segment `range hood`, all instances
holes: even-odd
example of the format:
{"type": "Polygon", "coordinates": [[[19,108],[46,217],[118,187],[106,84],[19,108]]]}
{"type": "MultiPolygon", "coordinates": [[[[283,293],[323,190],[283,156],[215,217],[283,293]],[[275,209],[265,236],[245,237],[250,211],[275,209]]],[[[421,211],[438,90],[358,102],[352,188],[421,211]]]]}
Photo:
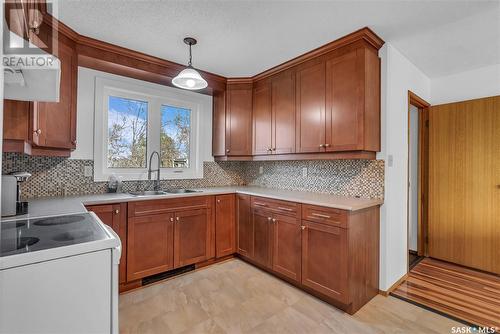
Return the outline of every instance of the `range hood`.
{"type": "MultiPolygon", "coordinates": [[[[8,99],[24,101],[59,102],[60,78],[60,71],[61,67],[60,60],[53,55],[49,54],[30,42],[27,54],[9,54],[7,53],[3,55],[4,81],[4,98],[8,99]]],[[[10,35],[11,43],[22,45],[26,42],[17,35],[11,32],[10,35]]]]}

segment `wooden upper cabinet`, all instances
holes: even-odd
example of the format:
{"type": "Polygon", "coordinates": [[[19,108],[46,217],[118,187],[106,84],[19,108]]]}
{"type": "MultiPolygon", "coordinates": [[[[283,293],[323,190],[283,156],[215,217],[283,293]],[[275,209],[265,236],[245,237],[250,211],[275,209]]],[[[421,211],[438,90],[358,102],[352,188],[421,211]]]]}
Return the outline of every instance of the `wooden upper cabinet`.
{"type": "Polygon", "coordinates": [[[252,84],[228,84],[226,95],[226,155],[231,156],[248,156],[252,154],[252,84]]]}
{"type": "Polygon", "coordinates": [[[210,224],[211,217],[209,209],[197,209],[193,210],[180,211],[175,213],[174,240],[174,267],[178,268],[184,266],[204,261],[210,257],[211,253],[211,222],[210,224]]]}
{"type": "Polygon", "coordinates": [[[264,80],[261,82],[256,83],[253,92],[253,155],[263,155],[272,153],[272,123],[271,96],[271,84],[268,80],[264,80]]]}
{"type": "Polygon", "coordinates": [[[380,77],[379,58],[375,51],[361,47],[345,53],[336,52],[326,60],[326,128],[325,147],[326,151],[354,151],[358,150],[373,151],[380,151],[380,77]]]}
{"type": "Polygon", "coordinates": [[[296,70],[296,152],[300,153],[321,152],[325,139],[325,60],[321,57],[301,65],[296,70]]]}
{"type": "Polygon", "coordinates": [[[272,154],[287,154],[295,152],[295,73],[293,70],[289,70],[272,77],[272,154]]]}
{"type": "Polygon", "coordinates": [[[213,116],[212,149],[212,156],[226,156],[226,136],[225,132],[226,124],[226,91],[214,91],[213,96],[213,116]]]}
{"type": "Polygon", "coordinates": [[[215,234],[216,256],[217,258],[230,255],[236,252],[236,231],[235,208],[235,194],[229,194],[227,195],[217,195],[215,201],[215,234]]]}
{"type": "Polygon", "coordinates": [[[76,105],[77,61],[77,57],[74,48],[60,42],[57,55],[61,63],[60,97],[59,102],[35,102],[33,110],[33,142],[36,146],[48,148],[65,149],[74,149],[76,146],[76,105]]]}

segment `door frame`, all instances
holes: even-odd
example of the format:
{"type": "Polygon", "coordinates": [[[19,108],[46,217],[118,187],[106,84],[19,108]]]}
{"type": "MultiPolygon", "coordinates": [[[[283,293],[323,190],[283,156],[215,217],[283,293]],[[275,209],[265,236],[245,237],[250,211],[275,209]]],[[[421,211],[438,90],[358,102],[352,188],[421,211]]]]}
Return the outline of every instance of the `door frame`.
{"type": "Polygon", "coordinates": [[[429,175],[429,112],[430,104],[411,91],[408,91],[408,146],[407,179],[407,244],[407,270],[409,270],[409,235],[410,221],[409,184],[410,162],[410,109],[412,105],[418,108],[418,133],[419,137],[418,141],[418,222],[417,245],[417,251],[419,256],[428,256],[427,238],[428,240],[428,197],[429,175]]]}

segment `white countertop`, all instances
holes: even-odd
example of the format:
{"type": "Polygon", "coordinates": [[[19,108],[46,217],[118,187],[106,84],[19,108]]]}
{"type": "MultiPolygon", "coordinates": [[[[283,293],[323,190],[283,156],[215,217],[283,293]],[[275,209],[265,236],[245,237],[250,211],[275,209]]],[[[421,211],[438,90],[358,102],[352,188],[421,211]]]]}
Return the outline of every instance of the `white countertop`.
{"type": "Polygon", "coordinates": [[[275,199],[334,208],[351,211],[355,211],[383,204],[383,200],[379,199],[372,199],[348,197],[327,194],[308,192],[273,189],[269,188],[240,186],[241,187],[226,187],[198,188],[202,192],[191,193],[158,195],[144,196],[135,196],[127,193],[90,195],[69,197],[55,197],[29,200],[29,214],[21,216],[9,217],[2,218],[2,220],[21,219],[60,215],[74,214],[86,212],[85,205],[94,205],[158,199],[166,199],[170,198],[237,193],[259,196],[275,199]]]}

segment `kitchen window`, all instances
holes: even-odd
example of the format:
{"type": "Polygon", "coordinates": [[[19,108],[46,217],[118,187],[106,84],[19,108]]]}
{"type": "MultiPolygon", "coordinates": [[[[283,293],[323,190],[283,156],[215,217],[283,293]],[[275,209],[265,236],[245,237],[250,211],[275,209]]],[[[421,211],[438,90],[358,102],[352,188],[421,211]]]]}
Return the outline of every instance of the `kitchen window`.
{"type": "MultiPolygon", "coordinates": [[[[186,92],[173,88],[146,83],[139,85],[133,83],[96,77],[95,92],[94,162],[94,181],[106,181],[113,173],[125,180],[142,180],[147,179],[149,159],[152,152],[157,151],[160,155],[161,179],[190,179],[203,177],[203,162],[200,156],[200,134],[204,135],[208,131],[200,131],[200,113],[202,109],[211,116],[210,103],[205,96],[191,92],[186,92]]],[[[152,161],[152,169],[156,169],[158,162],[155,156],[152,161]]]]}

